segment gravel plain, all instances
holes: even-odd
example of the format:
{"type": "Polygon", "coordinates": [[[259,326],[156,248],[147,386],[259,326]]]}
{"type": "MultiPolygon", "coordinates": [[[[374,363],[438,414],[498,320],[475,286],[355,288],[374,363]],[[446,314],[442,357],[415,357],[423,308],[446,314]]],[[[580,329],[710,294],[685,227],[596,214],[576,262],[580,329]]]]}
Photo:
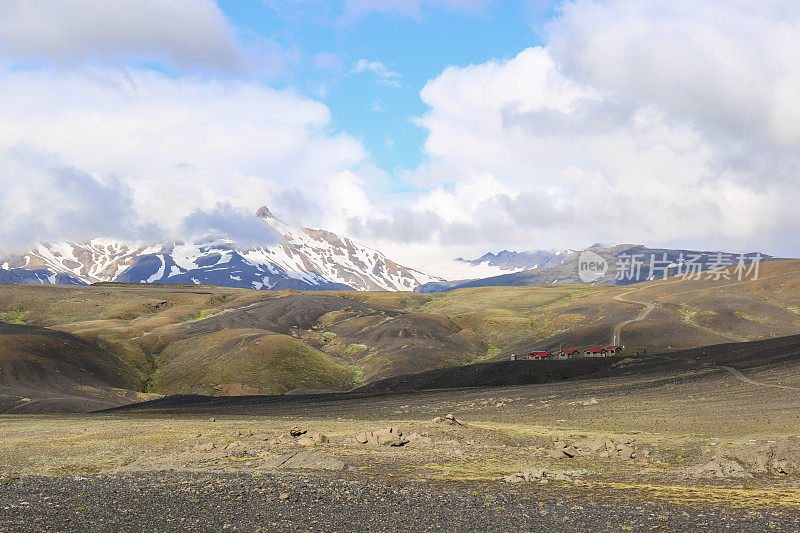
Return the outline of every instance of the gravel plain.
{"type": "Polygon", "coordinates": [[[716,506],[709,508],[651,502],[605,502],[581,497],[573,491],[551,485],[502,486],[492,483],[426,482],[343,475],[268,474],[139,473],[122,475],[79,477],[42,477],[4,478],[0,484],[0,531],[70,531],[93,532],[125,531],[138,532],[161,531],[537,531],[800,531],[800,513],[772,510],[741,510],[716,506]]]}

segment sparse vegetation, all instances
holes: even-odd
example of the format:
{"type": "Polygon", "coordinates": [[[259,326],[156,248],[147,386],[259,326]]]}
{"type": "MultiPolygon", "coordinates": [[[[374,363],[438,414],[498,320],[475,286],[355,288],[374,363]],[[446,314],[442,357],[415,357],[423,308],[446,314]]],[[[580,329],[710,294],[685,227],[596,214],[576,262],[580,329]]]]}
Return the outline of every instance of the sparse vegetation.
{"type": "Polygon", "coordinates": [[[26,312],[15,310],[11,310],[13,311],[0,312],[0,322],[3,322],[13,324],[25,324],[25,318],[28,313],[26,312]]]}
{"type": "Polygon", "coordinates": [[[363,353],[368,350],[368,346],[364,344],[351,344],[344,349],[344,353],[348,355],[358,355],[363,353]]]}
{"type": "MultiPolygon", "coordinates": [[[[636,317],[643,306],[614,299],[617,295],[631,293],[631,288],[550,285],[546,286],[466,288],[440,294],[336,292],[315,294],[307,300],[298,292],[282,293],[219,288],[185,289],[167,286],[113,287],[89,290],[77,287],[0,286],[0,322],[30,324],[70,332],[121,360],[127,375],[136,375],[134,390],[207,391],[230,393],[240,386],[262,390],[258,382],[245,383],[232,372],[236,369],[244,373],[256,354],[251,345],[254,338],[288,332],[301,359],[321,357],[322,368],[333,363],[337,380],[324,386],[348,388],[353,372],[346,364],[360,368],[359,383],[393,375],[498,358],[501,354],[557,346],[578,348],[606,343],[616,324],[636,317]],[[286,308],[280,303],[282,297],[300,298],[297,309],[286,308]],[[231,349],[249,361],[244,367],[227,357],[231,349]],[[222,348],[215,340],[219,331],[227,331],[222,348]],[[292,313],[279,325],[273,321],[284,312],[292,313]],[[151,360],[161,357],[158,374],[151,360]],[[187,362],[174,357],[181,349],[187,362]],[[277,311],[270,311],[267,302],[275,302],[277,311]],[[169,376],[170,387],[160,387],[169,376]],[[230,367],[230,373],[215,367],[230,367]]],[[[630,350],[678,349],[721,342],[800,333],[800,279],[796,261],[763,264],[761,279],[717,288],[706,280],[675,283],[648,282],[636,290],[636,300],[655,302],[653,317],[624,328],[621,335],[630,350]]],[[[297,364],[280,372],[261,374],[267,384],[263,390],[278,391],[319,381],[309,365],[297,364]]]]}
{"type": "Polygon", "coordinates": [[[207,309],[202,309],[198,313],[189,315],[185,320],[185,322],[194,322],[206,319],[210,316],[207,309]]]}

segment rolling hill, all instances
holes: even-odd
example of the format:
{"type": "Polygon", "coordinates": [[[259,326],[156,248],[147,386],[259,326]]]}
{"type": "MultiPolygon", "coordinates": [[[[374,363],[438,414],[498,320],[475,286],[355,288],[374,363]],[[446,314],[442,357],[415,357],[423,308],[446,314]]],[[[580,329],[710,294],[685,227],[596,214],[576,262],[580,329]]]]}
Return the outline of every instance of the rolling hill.
{"type": "Polygon", "coordinates": [[[579,348],[608,344],[615,332],[628,353],[645,350],[654,353],[800,334],[800,260],[765,262],[758,279],[722,280],[672,278],[625,286],[564,284],[514,287],[470,287],[442,293],[335,291],[320,292],[268,291],[193,285],[102,284],[90,286],[0,285],[0,320],[10,324],[0,331],[0,358],[16,370],[0,372],[0,391],[7,407],[10,398],[47,399],[51,409],[63,396],[63,405],[78,409],[75,397],[123,403],[140,393],[233,395],[238,394],[279,394],[299,390],[346,390],[385,378],[477,362],[499,361],[535,349],[579,348]],[[63,334],[68,351],[48,349],[41,339],[55,339],[63,334]],[[55,387],[57,373],[72,376],[69,384],[55,387]],[[39,381],[17,376],[43,375],[39,381]],[[33,349],[21,350],[21,338],[33,349]],[[65,373],[60,365],[75,369],[65,373]]]}

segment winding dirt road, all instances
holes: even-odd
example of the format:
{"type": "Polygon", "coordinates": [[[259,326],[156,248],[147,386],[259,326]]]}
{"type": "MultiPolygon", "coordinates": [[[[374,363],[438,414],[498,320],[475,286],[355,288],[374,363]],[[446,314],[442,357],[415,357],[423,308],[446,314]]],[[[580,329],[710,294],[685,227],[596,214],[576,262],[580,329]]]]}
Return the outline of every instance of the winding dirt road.
{"type": "Polygon", "coordinates": [[[751,385],[777,388],[791,391],[796,392],[800,392],[800,388],[783,385],[766,383],[753,380],[745,376],[739,371],[732,367],[723,365],[721,365],[717,368],[722,368],[726,370],[735,377],[740,380],[751,385]]]}
{"type": "Polygon", "coordinates": [[[624,302],[636,304],[645,306],[640,312],[640,313],[633,318],[621,322],[616,325],[613,331],[613,334],[619,345],[621,342],[621,337],[620,335],[622,328],[632,323],[643,320],[656,306],[656,301],[642,301],[626,298],[626,296],[639,291],[651,287],[647,286],[614,296],[613,299],[624,302]]]}
{"type": "MultiPolygon", "coordinates": [[[[619,294],[613,297],[615,300],[644,306],[638,315],[633,318],[618,323],[613,330],[613,334],[616,338],[618,344],[621,344],[621,332],[624,327],[632,323],[640,321],[647,317],[655,308],[660,298],[650,301],[644,301],[627,298],[628,295],[647,289],[653,288],[672,283],[679,283],[686,280],[680,278],[669,281],[665,281],[656,285],[650,285],[619,294]]],[[[719,289],[740,284],[742,281],[727,283],[715,286],[714,289],[719,289]]],[[[776,274],[757,278],[762,280],[781,276],[783,274],[776,274]]],[[[684,291],[674,292],[672,295],[680,294],[693,291],[696,289],[691,289],[684,291]]],[[[717,332],[718,335],[730,338],[735,341],[740,340],[725,335],[717,332]]]]}
{"type": "MultiPolygon", "coordinates": [[[[633,318],[618,323],[613,330],[613,334],[619,343],[621,343],[621,330],[629,324],[643,320],[657,306],[657,300],[651,301],[645,301],[632,299],[627,297],[631,294],[646,289],[654,287],[652,286],[647,286],[614,296],[615,300],[644,306],[642,310],[633,318]]],[[[790,386],[760,382],[749,378],[736,369],[732,367],[721,364],[718,368],[727,370],[734,377],[745,383],[755,386],[768,387],[776,388],[796,392],[800,392],[800,388],[790,386]]],[[[682,280],[669,281],[664,283],[675,283],[682,280]]],[[[728,284],[720,287],[722,287],[734,284],[728,284]]]]}

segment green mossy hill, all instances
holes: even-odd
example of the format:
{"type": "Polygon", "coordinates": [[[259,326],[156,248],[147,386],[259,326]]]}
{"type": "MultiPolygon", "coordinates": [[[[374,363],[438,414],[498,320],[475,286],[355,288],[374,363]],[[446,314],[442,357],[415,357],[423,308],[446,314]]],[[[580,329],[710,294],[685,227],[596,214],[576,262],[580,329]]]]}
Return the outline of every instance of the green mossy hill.
{"type": "Polygon", "coordinates": [[[280,394],[296,388],[332,390],[349,390],[359,379],[356,368],[336,362],[329,356],[288,335],[265,333],[259,330],[225,330],[172,343],[159,356],[159,370],[150,386],[150,390],[164,394],[187,393],[214,394],[280,394]]]}

